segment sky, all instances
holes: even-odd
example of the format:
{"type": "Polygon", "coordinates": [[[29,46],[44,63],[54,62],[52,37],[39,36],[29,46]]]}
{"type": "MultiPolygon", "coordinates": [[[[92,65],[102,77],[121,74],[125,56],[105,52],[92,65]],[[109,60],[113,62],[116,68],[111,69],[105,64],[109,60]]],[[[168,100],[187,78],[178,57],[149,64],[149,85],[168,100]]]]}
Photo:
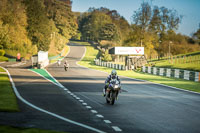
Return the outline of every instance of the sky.
{"type": "Polygon", "coordinates": [[[90,7],[100,8],[101,7],[105,7],[111,10],[117,10],[118,13],[122,16],[131,24],[131,21],[132,23],[131,17],[134,13],[134,11],[137,11],[140,7],[140,6],[143,1],[148,1],[154,5],[156,5],[160,7],[163,6],[169,9],[175,9],[178,13],[179,15],[183,15],[182,21],[180,25],[179,23],[179,29],[175,32],[190,36],[200,28],[200,0],[72,0],[72,11],[79,12],[83,12],[87,11],[90,7]]]}

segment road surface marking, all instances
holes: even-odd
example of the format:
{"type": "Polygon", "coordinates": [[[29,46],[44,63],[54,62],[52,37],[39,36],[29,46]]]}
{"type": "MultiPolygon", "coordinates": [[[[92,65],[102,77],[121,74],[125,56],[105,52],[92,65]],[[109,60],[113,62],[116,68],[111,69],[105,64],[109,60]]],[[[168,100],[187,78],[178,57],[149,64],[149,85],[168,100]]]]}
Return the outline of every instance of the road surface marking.
{"type": "Polygon", "coordinates": [[[78,100],[81,98],[77,97],[75,98],[78,100]]]}
{"type": "Polygon", "coordinates": [[[105,123],[110,124],[111,122],[112,121],[106,120],[104,120],[105,123]]]}
{"type": "Polygon", "coordinates": [[[2,68],[7,72],[12,86],[15,93],[18,99],[19,99],[26,104],[37,110],[38,110],[47,114],[55,117],[64,121],[71,123],[75,125],[77,125],[90,130],[100,133],[105,133],[105,132],[95,128],[89,126],[81,123],[77,122],[74,121],[64,117],[48,111],[38,107],[27,101],[20,95],[10,74],[7,69],[4,68],[0,66],[2,68]]]}
{"type": "Polygon", "coordinates": [[[91,99],[85,95],[83,94],[85,93],[80,93],[78,94],[84,97],[94,103],[100,106],[104,106],[103,105],[98,103],[99,102],[94,99],[91,99]]]}
{"type": "Polygon", "coordinates": [[[86,108],[91,109],[93,107],[89,106],[86,106],[86,108]]]}
{"type": "Polygon", "coordinates": [[[91,110],[92,113],[97,113],[97,111],[95,110],[91,110]]]}
{"type": "Polygon", "coordinates": [[[85,102],[83,100],[79,100],[81,102],[85,102]]]}
{"type": "Polygon", "coordinates": [[[65,87],[64,90],[67,90],[65,87]]]}
{"type": "Polygon", "coordinates": [[[103,118],[104,116],[99,114],[95,115],[100,118],[103,118]]]}
{"type": "Polygon", "coordinates": [[[122,131],[119,127],[115,126],[112,126],[113,129],[118,132],[122,131]]]}
{"type": "Polygon", "coordinates": [[[83,105],[87,105],[87,103],[82,103],[83,105]]]}

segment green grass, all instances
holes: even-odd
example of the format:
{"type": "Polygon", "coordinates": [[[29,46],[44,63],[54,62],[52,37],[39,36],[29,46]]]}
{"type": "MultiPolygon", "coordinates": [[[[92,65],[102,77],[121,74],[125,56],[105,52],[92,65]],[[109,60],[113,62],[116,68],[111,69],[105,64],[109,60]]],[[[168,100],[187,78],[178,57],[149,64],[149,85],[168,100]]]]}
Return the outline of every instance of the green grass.
{"type": "Polygon", "coordinates": [[[65,50],[59,55],[51,55],[51,52],[49,55],[50,63],[54,63],[58,61],[57,60],[65,58],[63,57],[67,55],[65,54],[67,54],[69,50],[69,46],[65,46],[63,50],[65,50]]]}
{"type": "Polygon", "coordinates": [[[164,58],[160,60],[156,59],[154,59],[148,62],[151,64],[154,64],[154,66],[159,67],[171,68],[184,69],[195,71],[200,71],[200,52],[192,52],[194,53],[189,53],[187,54],[174,56],[173,59],[169,60],[168,58],[164,58]]]}
{"type": "Polygon", "coordinates": [[[176,69],[174,68],[180,69],[184,69],[194,71],[200,71],[200,62],[199,64],[189,63],[182,63],[184,64],[180,63],[175,63],[173,64],[166,60],[164,61],[162,61],[156,62],[155,66],[158,67],[171,68],[176,69]]]}
{"type": "MultiPolygon", "coordinates": [[[[145,80],[150,81],[156,83],[158,83],[175,87],[179,88],[196,92],[200,92],[200,83],[198,82],[189,81],[181,79],[170,78],[159,76],[148,74],[140,72],[128,71],[117,70],[119,76],[124,76],[137,79],[145,80]]],[[[112,69],[110,68],[98,66],[94,65],[94,61],[93,61],[98,53],[97,49],[96,51],[92,46],[86,46],[87,50],[85,57],[80,61],[77,63],[81,65],[89,68],[98,70],[110,73],[112,69]]],[[[123,84],[123,81],[122,82],[123,84]]]]}
{"type": "Polygon", "coordinates": [[[10,82],[7,74],[0,74],[0,87],[1,85],[0,90],[0,111],[6,111],[10,112],[19,111],[19,108],[17,102],[16,97],[14,93],[10,82]]]}
{"type": "Polygon", "coordinates": [[[8,61],[8,58],[3,56],[0,56],[0,61],[8,61]]]}
{"type": "Polygon", "coordinates": [[[0,72],[7,72],[5,70],[0,67],[0,72]]]}
{"type": "Polygon", "coordinates": [[[32,128],[21,128],[15,127],[5,126],[1,126],[0,124],[0,133],[65,133],[63,132],[53,131],[40,129],[32,128]]]}

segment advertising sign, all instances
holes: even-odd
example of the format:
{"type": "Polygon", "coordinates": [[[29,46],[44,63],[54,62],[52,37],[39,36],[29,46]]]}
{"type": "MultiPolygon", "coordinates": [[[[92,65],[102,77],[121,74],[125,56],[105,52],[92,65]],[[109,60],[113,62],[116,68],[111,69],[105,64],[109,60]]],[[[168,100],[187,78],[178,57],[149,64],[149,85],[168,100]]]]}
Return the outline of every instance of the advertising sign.
{"type": "Polygon", "coordinates": [[[119,55],[144,55],[144,47],[114,47],[114,54],[119,55]]]}

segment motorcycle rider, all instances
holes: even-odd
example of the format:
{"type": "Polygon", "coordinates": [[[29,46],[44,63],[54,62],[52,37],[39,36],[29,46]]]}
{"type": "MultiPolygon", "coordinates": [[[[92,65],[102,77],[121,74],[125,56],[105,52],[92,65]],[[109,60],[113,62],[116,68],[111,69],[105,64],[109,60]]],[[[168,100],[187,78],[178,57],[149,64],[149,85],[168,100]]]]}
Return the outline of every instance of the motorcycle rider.
{"type": "MultiPolygon", "coordinates": [[[[103,89],[103,95],[105,98],[106,91],[109,85],[111,80],[116,78],[119,82],[119,84],[121,84],[119,76],[117,76],[117,74],[116,70],[112,70],[110,75],[106,78],[105,83],[105,85],[103,89]]],[[[118,97],[118,92],[117,95],[118,97]]]]}
{"type": "Polygon", "coordinates": [[[64,68],[66,72],[69,67],[69,63],[68,65],[67,59],[64,63],[64,68]]]}
{"type": "Polygon", "coordinates": [[[58,66],[62,65],[61,64],[61,60],[59,58],[57,61],[58,66]]]}

